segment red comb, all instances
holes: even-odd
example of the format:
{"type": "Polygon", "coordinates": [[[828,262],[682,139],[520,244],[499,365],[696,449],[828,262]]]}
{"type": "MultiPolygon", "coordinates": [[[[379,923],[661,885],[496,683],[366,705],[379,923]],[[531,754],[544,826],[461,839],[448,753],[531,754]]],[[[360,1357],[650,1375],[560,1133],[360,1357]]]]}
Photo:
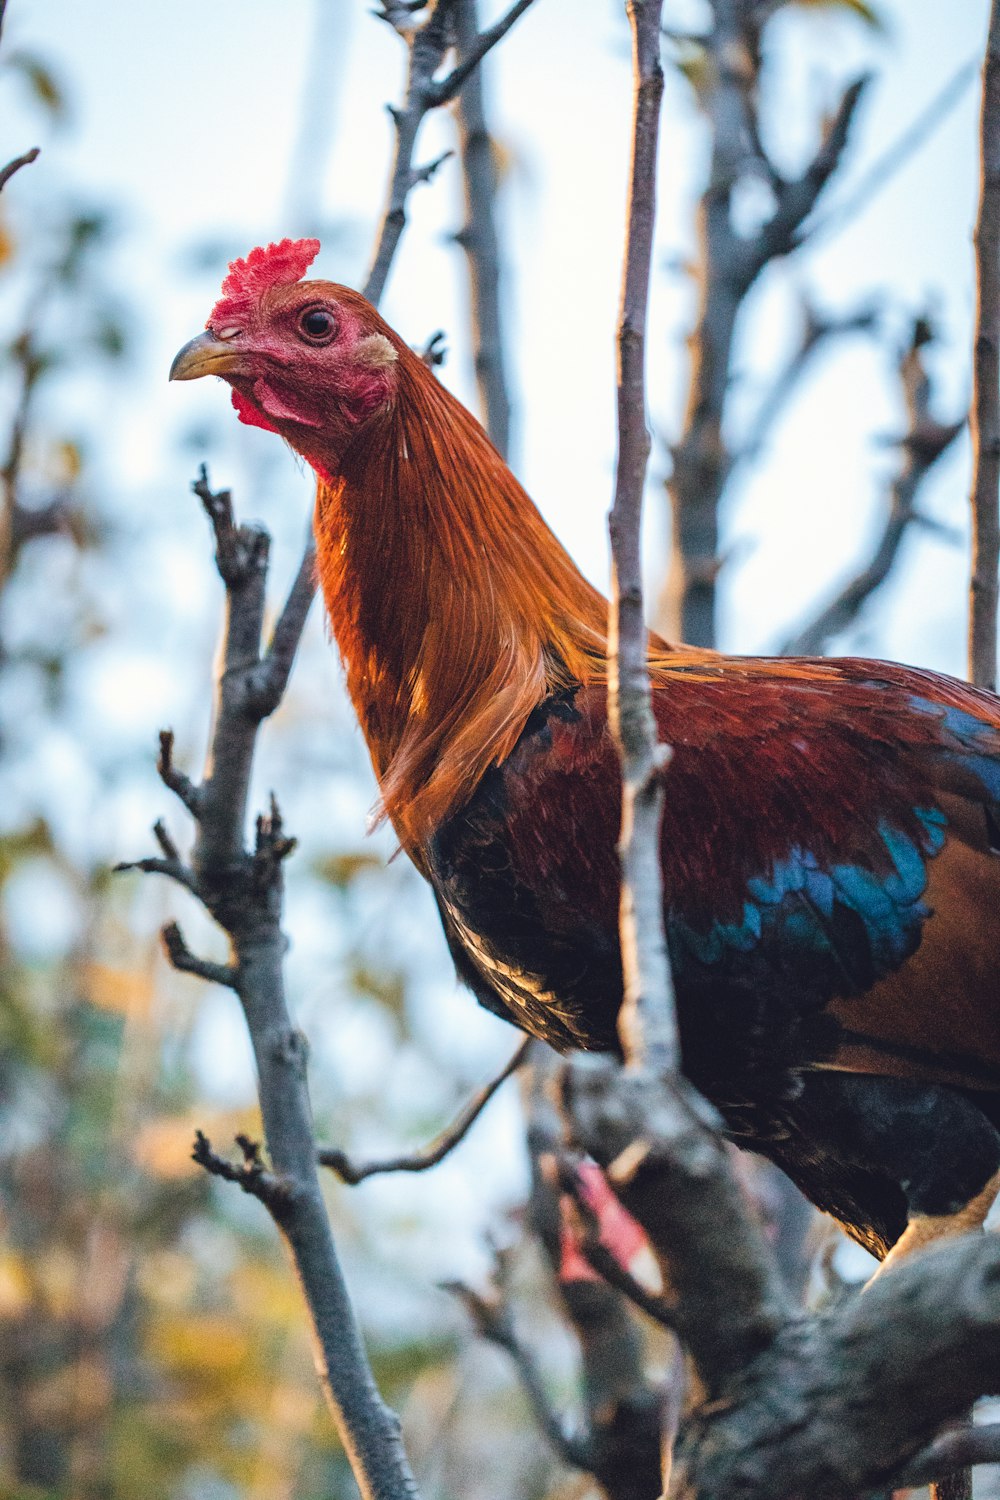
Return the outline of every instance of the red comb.
{"type": "Polygon", "coordinates": [[[224,320],[245,314],[266,290],[274,286],[292,284],[301,278],[319,252],[320,243],[317,239],[285,240],[253,249],[246,258],[231,261],[221,289],[222,295],[213,308],[206,326],[212,326],[224,320]]]}

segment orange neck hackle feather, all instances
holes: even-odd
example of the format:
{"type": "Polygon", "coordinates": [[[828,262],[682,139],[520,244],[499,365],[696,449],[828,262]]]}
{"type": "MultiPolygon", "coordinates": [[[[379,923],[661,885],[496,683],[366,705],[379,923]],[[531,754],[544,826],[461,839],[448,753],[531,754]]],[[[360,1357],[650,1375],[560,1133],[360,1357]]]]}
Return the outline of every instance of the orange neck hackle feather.
{"type": "MultiPolygon", "coordinates": [[[[406,851],[419,860],[419,847],[442,821],[465,802],[487,770],[509,756],[532,711],[551,692],[578,684],[608,684],[608,601],[586,581],[471,414],[440,384],[425,364],[369,308],[368,315],[396,350],[394,399],[367,421],[344,451],[307,454],[319,473],[316,521],[319,576],[350,692],[380,784],[381,804],[406,851]]],[[[667,688],[677,673],[711,683],[727,676],[825,681],[837,676],[830,662],[721,657],[714,651],[670,644],[651,632],[649,663],[655,691],[667,688]]]]}
{"type": "Polygon", "coordinates": [[[607,603],[600,593],[585,580],[477,423],[411,350],[400,345],[396,397],[386,412],[373,419],[339,461],[339,472],[319,482],[317,510],[319,572],[336,641],[345,665],[349,690],[367,740],[380,786],[382,804],[402,843],[411,852],[447,814],[463,804],[487,769],[509,755],[531,712],[549,691],[582,682],[606,681],[607,603]]]}

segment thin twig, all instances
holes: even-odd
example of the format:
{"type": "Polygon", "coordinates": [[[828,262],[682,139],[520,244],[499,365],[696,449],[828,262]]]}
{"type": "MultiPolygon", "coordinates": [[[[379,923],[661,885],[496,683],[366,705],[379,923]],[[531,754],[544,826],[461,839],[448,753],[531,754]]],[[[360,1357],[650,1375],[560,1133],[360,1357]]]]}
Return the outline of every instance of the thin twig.
{"type": "Polygon", "coordinates": [[[417,136],[424,117],[432,109],[450,102],[477,64],[504,37],[532,0],[518,0],[501,20],[476,37],[459,62],[445,78],[435,82],[435,75],[453,43],[453,12],[455,0],[435,0],[421,25],[412,24],[411,14],[385,3],[380,13],[406,40],[409,53],[407,79],[403,104],[390,110],[397,134],[387,202],[370,268],[362,291],[376,306],[383,293],[389,270],[406,223],[406,202],[412,186],[426,177],[427,169],[413,169],[413,158],[417,136]]]}
{"type": "Polygon", "coordinates": [[[934,336],[929,320],[921,316],[914,323],[911,337],[898,362],[898,372],[907,413],[907,430],[899,441],[902,463],[890,487],[884,522],[870,557],[814,618],[784,642],[780,650],[785,655],[821,655],[832,638],[847,629],[891,572],[903,542],[912,527],[924,521],[916,503],[924,480],[965,427],[965,418],[943,424],[932,412],[933,391],[923,352],[934,336]]]}
{"type": "Polygon", "coordinates": [[[437,330],[430,335],[420,349],[416,350],[424,364],[433,369],[442,365],[446,360],[448,351],[445,331],[437,330]]]}
{"type": "Polygon", "coordinates": [[[10,179],[23,167],[34,162],[40,156],[40,148],[35,147],[8,162],[0,171],[0,192],[4,188],[10,179]]]}
{"type": "Polygon", "coordinates": [[[419,26],[410,24],[410,18],[395,17],[387,3],[383,5],[383,16],[404,36],[408,49],[408,69],[403,104],[388,108],[396,130],[395,150],[390,175],[387,199],[369,271],[362,289],[367,299],[377,306],[382,296],[390,268],[405,227],[407,198],[414,184],[413,156],[420,125],[432,102],[429,93],[435,73],[443,60],[449,44],[448,3],[437,0],[428,17],[419,26]]]}
{"type": "Polygon", "coordinates": [[[454,157],[454,152],[450,149],[446,149],[433,159],[421,166],[412,168],[410,175],[411,186],[415,186],[430,183],[442,165],[454,157]]]}
{"type": "Polygon", "coordinates": [[[513,1361],[537,1424],[562,1459],[572,1466],[592,1471],[595,1457],[587,1439],[573,1432],[567,1419],[557,1412],[550,1401],[535,1357],[517,1334],[509,1306],[500,1294],[488,1298],[461,1282],[446,1282],[443,1287],[462,1302],[480,1334],[485,1338],[508,1353],[513,1361]]]}
{"type": "Polygon", "coordinates": [[[157,765],[158,774],[166,787],[176,795],[186,809],[193,817],[197,818],[200,804],[200,788],[194,784],[188,776],[175,768],[173,761],[174,735],[172,730],[162,730],[159,735],[160,749],[157,765]]]}
{"type": "Polygon", "coordinates": [[[793,395],[818,354],[834,339],[845,338],[856,334],[877,332],[879,325],[879,309],[874,301],[869,301],[852,311],[842,314],[829,314],[819,310],[809,298],[804,296],[802,300],[802,317],[800,338],[796,348],[765,394],[748,426],[751,437],[734,456],[734,464],[747,465],[759,457],[793,395]]]}
{"type": "Polygon", "coordinates": [[[979,70],[979,57],[973,56],[962,63],[940,90],[864,174],[853,189],[838,203],[832,203],[826,211],[813,217],[799,229],[796,235],[796,247],[812,246],[820,240],[836,234],[854,220],[900,171],[941,124],[961,98],[979,70]]]}
{"type": "Polygon", "coordinates": [[[164,857],[166,858],[149,857],[140,860],[119,862],[113,868],[113,873],[122,873],[130,871],[161,874],[173,880],[187,889],[193,894],[198,895],[198,887],[195,875],[179,858],[164,857]]]}
{"type": "MultiPolygon", "coordinates": [[[[216,983],[233,988],[237,987],[238,973],[235,965],[218,963],[197,957],[189,948],[177,922],[170,922],[163,927],[161,935],[165,950],[173,967],[179,971],[195,975],[211,983],[216,983]]],[[[135,867],[142,868],[141,864],[135,867]]]]}
{"type": "Polygon", "coordinates": [[[440,105],[453,100],[471,74],[486,55],[507,33],[513,25],[528,8],[534,0],[516,0],[509,10],[493,25],[477,36],[463,51],[463,56],[448,75],[432,87],[432,103],[440,105]]]}
{"type": "Polygon", "coordinates": [[[973,394],[970,415],[973,467],[971,498],[972,520],[972,558],[969,617],[969,677],[976,685],[995,690],[997,674],[998,569],[1000,565],[1000,314],[1000,0],[992,1],[983,77],[981,120],[981,193],[974,239],[976,266],[976,326],[973,367],[973,394]]]}
{"type": "Polygon", "coordinates": [[[214,1151],[207,1136],[200,1129],[195,1132],[195,1142],[191,1153],[192,1159],[210,1174],[239,1185],[244,1192],[259,1199],[279,1221],[290,1203],[289,1187],[281,1178],[265,1169],[258,1144],[242,1133],[235,1138],[243,1156],[242,1164],[236,1165],[214,1151]]]}
{"type": "Polygon", "coordinates": [[[612,553],[612,590],[609,627],[609,717],[622,762],[623,802],[619,850],[622,865],[621,932],[624,996],[619,1026],[627,1060],[665,1072],[677,1071],[679,1052],[673,991],[664,929],[659,840],[663,795],[661,777],[669,751],[659,745],[648,672],[641,569],[641,506],[650,445],[645,402],[645,334],[655,214],[656,160],[663,78],[660,57],[660,0],[629,0],[628,9],[633,41],[634,104],[628,216],[618,337],[618,456],[614,501],[609,519],[612,553]]]}
{"type": "Polygon", "coordinates": [[[803,174],[799,178],[782,183],[775,212],[762,230],[754,252],[761,267],[776,256],[788,254],[796,247],[801,227],[815,206],[827,183],[841,161],[859,103],[871,81],[871,75],[865,73],[852,82],[845,91],[818,152],[803,174]]]}
{"type": "Polygon", "coordinates": [[[172,862],[180,862],[179,850],[162,819],[157,819],[153,826],[153,833],[166,859],[172,862]]]}
{"type": "Polygon", "coordinates": [[[461,1142],[499,1088],[523,1063],[532,1040],[525,1037],[499,1074],[467,1101],[451,1124],[442,1131],[426,1146],[415,1152],[380,1160],[356,1162],[346,1152],[333,1148],[321,1148],[318,1155],[320,1165],[330,1168],[347,1184],[356,1185],[370,1176],[396,1172],[422,1172],[438,1164],[461,1142]]]}
{"type": "Polygon", "coordinates": [[[267,650],[250,686],[247,706],[260,720],[275,712],[283,697],[316,588],[316,553],[314,536],[310,533],[300,565],[281,614],[276,624],[267,650]]]}
{"type": "Polygon", "coordinates": [[[561,1161],[565,1151],[566,1123],[559,1110],[559,1085],[563,1061],[540,1041],[532,1046],[522,1085],[531,1176],[528,1222],[545,1253],[559,1302],[579,1348],[586,1438],[592,1457],[591,1470],[609,1500],[648,1500],[660,1492],[662,1386],[648,1368],[646,1343],[629,1299],[598,1275],[585,1279],[566,1274],[566,1246],[561,1161]]]}

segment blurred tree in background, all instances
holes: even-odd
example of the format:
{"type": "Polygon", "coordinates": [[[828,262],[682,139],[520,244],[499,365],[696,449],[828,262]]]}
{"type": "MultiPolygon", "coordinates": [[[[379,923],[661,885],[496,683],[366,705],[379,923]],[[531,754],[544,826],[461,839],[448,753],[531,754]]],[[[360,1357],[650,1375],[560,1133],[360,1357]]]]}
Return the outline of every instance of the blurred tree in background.
{"type": "MultiPolygon", "coordinates": [[[[247,1047],[227,996],[172,974],[154,941],[177,898],[149,882],[110,879],[109,866],[141,845],[150,811],[166,808],[148,753],[161,720],[196,758],[203,744],[220,595],[187,477],[205,454],[234,477],[241,510],[265,510],[283,571],[291,572],[308,514],[308,488],[274,450],[201,398],[165,437],[137,417],[135,392],[162,417],[169,398],[145,382],[153,330],[156,370],[204,317],[227,258],[279,234],[319,233],[345,279],[360,282],[371,229],[336,151],[367,128],[340,105],[353,48],[373,119],[397,93],[398,40],[360,7],[318,0],[295,96],[280,101],[286,174],[254,216],[224,196],[230,141],[200,138],[218,217],[162,247],[148,202],[89,196],[58,163],[97,77],[88,54],[74,70],[43,35],[69,8],[50,0],[39,33],[8,15],[0,57],[10,155],[35,131],[44,151],[0,196],[0,335],[3,339],[0,558],[0,1494],[29,1498],[161,1495],[196,1500],[351,1495],[354,1485],[319,1400],[298,1292],[260,1206],[219,1190],[188,1160],[195,1125],[222,1140],[256,1124],[247,1047]],[[177,300],[167,333],[152,317],[164,277],[177,300]],[[336,159],[340,176],[333,213],[322,189],[336,159]]],[[[929,321],[906,289],[849,286],[828,257],[814,277],[798,272],[790,239],[757,266],[717,331],[720,261],[759,238],[783,190],[821,148],[849,78],[874,57],[892,74],[894,25],[859,0],[734,6],[677,4],[665,129],[671,201],[684,205],[684,224],[668,222],[655,336],[661,345],[658,418],[673,456],[673,502],[694,473],[713,510],[689,546],[680,526],[669,609],[700,596],[703,638],[713,634],[716,587],[725,596],[760,475],[785,495],[809,486],[801,452],[805,399],[863,451],[874,476],[869,517],[845,505],[841,529],[864,565],[886,509],[955,557],[964,486],[919,507],[899,478],[932,421],[939,446],[917,480],[958,436],[964,377],[935,365],[929,321]],[[889,369],[871,410],[860,411],[835,383],[812,384],[813,361],[848,343],[846,386],[856,379],[859,337],[889,369]],[[691,326],[695,361],[686,418],[683,337],[691,326]],[[890,461],[866,445],[905,435],[890,461]]],[[[319,620],[313,618],[288,698],[267,734],[260,786],[276,785],[302,848],[289,870],[290,980],[298,1016],[313,1045],[313,1093],[322,1139],[372,1153],[431,1135],[470,1086],[499,1065],[514,1039],[455,988],[429,899],[384,834],[362,840],[372,784],[319,620]]],[[[443,1277],[481,1284],[499,1252],[503,1294],[530,1335],[555,1409],[576,1407],[580,1351],[594,1397],[593,1299],[553,1287],[558,1193],[523,1147],[514,1089],[507,1089],[480,1128],[432,1176],[330,1188],[331,1207],[382,1391],[399,1408],[425,1495],[544,1497],[593,1488],[549,1451],[506,1358],[470,1342],[459,1304],[433,1284],[443,1277]]],[[[452,166],[415,196],[388,314],[416,344],[444,324],[453,353],[444,373],[473,402],[472,365],[499,437],[514,409],[514,459],[542,478],[563,474],[574,506],[576,428],[589,424],[585,400],[556,434],[541,412],[590,306],[565,306],[544,274],[532,285],[533,115],[489,138],[491,70],[464,90],[458,120],[431,123],[420,160],[460,145],[465,170],[477,149],[501,196],[499,261],[510,274],[492,319],[461,261],[480,227],[462,215],[452,166]],[[529,327],[548,293],[566,327],[538,331],[528,360],[529,327]]],[[[619,245],[617,200],[584,204],[609,230],[570,224],[570,245],[595,283],[590,362],[610,413],[611,337],[619,245]]],[[[243,47],[261,68],[278,12],[224,5],[192,44],[193,99],[230,23],[247,25],[224,69],[226,89],[241,88],[243,47]]],[[[581,65],[597,102],[623,67],[625,22],[611,3],[601,7],[581,65]]],[[[780,558],[770,584],[779,608],[739,624],[740,578],[730,592],[728,643],[748,648],[801,620],[794,587],[784,604],[780,558]]],[[[506,119],[517,119],[525,54],[510,47],[495,62],[506,119]]],[[[560,141],[585,178],[588,121],[569,115],[560,141]]],[[[124,89],[158,63],[118,36],[124,89]]],[[[549,8],[572,61],[574,7],[536,0],[531,24],[549,8]]],[[[851,163],[845,134],[821,190],[834,198],[851,163]]],[[[913,119],[942,80],[907,82],[913,119]]],[[[157,127],[184,155],[186,110],[157,127]]],[[[664,1363],[664,1348],[637,1333],[637,1362],[664,1363]]],[[[184,920],[204,946],[218,941],[190,910],[184,920]]],[[[153,27],[153,9],[138,5],[128,24],[153,27]]],[[[766,549],[773,514],[765,511],[754,539],[766,549]]],[[[961,656],[962,588],[954,597],[957,650],[961,656]]],[[[962,95],[939,101],[926,135],[962,95]]],[[[666,573],[665,548],[650,550],[657,579],[666,573]]]]}

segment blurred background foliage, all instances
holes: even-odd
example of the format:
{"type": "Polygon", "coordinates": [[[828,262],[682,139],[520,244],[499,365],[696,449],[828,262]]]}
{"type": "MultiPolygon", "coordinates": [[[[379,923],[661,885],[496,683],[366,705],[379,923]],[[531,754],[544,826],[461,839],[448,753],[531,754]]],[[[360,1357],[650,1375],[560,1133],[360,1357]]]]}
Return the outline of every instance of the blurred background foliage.
{"type": "MultiPolygon", "coordinates": [[[[196,1125],[220,1142],[257,1127],[249,1055],[231,997],[174,974],[159,955],[156,931],[178,908],[196,948],[219,943],[176,893],[109,868],[146,848],[147,826],[161,812],[178,822],[152,770],[156,728],[172,723],[181,761],[195,770],[204,745],[220,596],[203,524],[184,484],[206,455],[246,516],[262,510],[276,538],[276,590],[294,571],[310,487],[275,443],[238,429],[222,402],[194,401],[166,428],[167,394],[149,378],[205,315],[226,258],[280,233],[320,232],[347,280],[359,280],[373,224],[346,194],[335,211],[310,192],[351,127],[336,104],[355,46],[361,61],[351,77],[378,111],[397,89],[402,50],[375,21],[356,0],[319,0],[291,8],[306,40],[295,98],[286,99],[287,185],[253,222],[221,194],[217,219],[156,248],[149,198],[103,197],[60,160],[107,75],[59,45],[57,28],[69,5],[14,3],[0,51],[5,160],[38,138],[44,155],[10,182],[0,202],[0,889],[0,1494],[21,1500],[119,1500],[138,1494],[193,1500],[304,1500],[354,1491],[318,1396],[298,1291],[261,1207],[209,1182],[188,1159],[196,1125]],[[151,320],[157,284],[149,260],[174,289],[170,331],[151,320]],[[161,424],[157,448],[137,415],[136,394],[161,424]]],[[[456,990],[429,898],[384,831],[364,839],[371,778],[318,617],[312,620],[288,699],[266,734],[258,788],[276,787],[301,850],[289,869],[290,990],[313,1049],[312,1089],[321,1140],[373,1153],[430,1136],[469,1088],[505,1060],[516,1039],[456,990]]],[[[471,1342],[460,1312],[436,1281],[487,1274],[494,1245],[519,1242],[512,1292],[559,1405],[573,1406],[576,1352],[549,1289],[544,1259],[520,1230],[528,1177],[514,1088],[507,1088],[460,1150],[429,1177],[330,1188],[331,1209],[383,1392],[398,1409],[426,1495],[543,1497],[593,1488],[554,1463],[503,1357],[471,1342]]],[[[706,179],[711,60],[700,42],[707,6],[677,4],[666,120],[670,179],[666,215],[655,336],[669,361],[655,415],[662,436],[676,440],[693,303],[694,205],[706,179]]],[[[590,424],[585,404],[547,433],[529,412],[555,356],[551,342],[526,355],[534,297],[529,226],[551,183],[535,156],[532,110],[496,136],[502,193],[522,196],[503,211],[523,469],[544,479],[567,474],[567,506],[583,510],[585,562],[601,549],[600,517],[574,476],[576,437],[590,424]]],[[[888,76],[903,55],[900,11],[851,0],[801,0],[769,35],[763,121],[778,156],[802,154],[844,69],[871,55],[888,76]]],[[[455,352],[444,376],[472,401],[469,327],[453,185],[422,189],[396,295],[415,343],[443,322],[455,352]],[[417,295],[429,242],[434,256],[422,302],[417,295]]],[[[877,503],[888,462],[871,444],[897,407],[891,357],[877,378],[879,398],[859,413],[856,340],[842,375],[806,389],[817,415],[786,412],[786,467],[777,481],[770,450],[743,486],[722,551],[738,550],[761,471],[783,495],[800,488],[811,420],[863,445],[877,503]]],[[[925,605],[928,569],[961,578],[962,552],[951,534],[924,539],[916,567],[917,591],[884,626],[869,617],[854,647],[916,654],[945,604],[925,605]]],[[[733,407],[780,368],[794,318],[767,287],[742,332],[733,407]]],[[[725,643],[751,649],[785,617],[757,604],[740,625],[740,599],[784,592],[783,557],[724,592],[725,643]]],[[[616,289],[595,246],[596,333],[588,342],[610,424],[611,326],[616,289]]],[[[627,36],[618,5],[604,5],[582,66],[625,76],[627,36]]],[[[254,4],[233,57],[213,60],[226,88],[240,78],[240,46],[261,50],[281,20],[277,8],[254,4]]],[[[519,83],[531,13],[496,59],[506,120],[519,83]]],[[[963,397],[964,314],[942,302],[955,362],[939,370],[949,399],[963,397]]],[[[953,469],[932,504],[961,535],[963,484],[953,469]]],[[[106,31],[95,41],[138,75],[158,64],[106,31]]],[[[606,223],[608,266],[619,255],[618,198],[587,209],[606,223]]],[[[884,293],[889,335],[916,311],[906,289],[884,293]]],[[[954,589],[955,640],[933,664],[960,668],[962,591],[954,589]]],[[[915,109],[941,80],[916,71],[904,93],[915,109]]],[[[873,523],[845,508],[848,555],[873,523]]],[[[610,493],[607,451],[591,480],[601,507],[610,493]]],[[[208,175],[224,180],[225,153],[204,139],[208,175]]],[[[536,0],[565,32],[573,7],[536,0]]],[[[665,543],[652,536],[651,577],[665,573],[665,543]]],[[[781,294],[799,308],[804,278],[791,276],[781,294]]],[[[839,271],[820,270],[819,290],[840,294],[839,271]]],[[[140,4],[129,24],[154,28],[154,7],[140,4]]],[[[919,27],[934,7],[912,6],[906,24],[919,27]]],[[[574,123],[558,137],[574,152],[574,123]]]]}

